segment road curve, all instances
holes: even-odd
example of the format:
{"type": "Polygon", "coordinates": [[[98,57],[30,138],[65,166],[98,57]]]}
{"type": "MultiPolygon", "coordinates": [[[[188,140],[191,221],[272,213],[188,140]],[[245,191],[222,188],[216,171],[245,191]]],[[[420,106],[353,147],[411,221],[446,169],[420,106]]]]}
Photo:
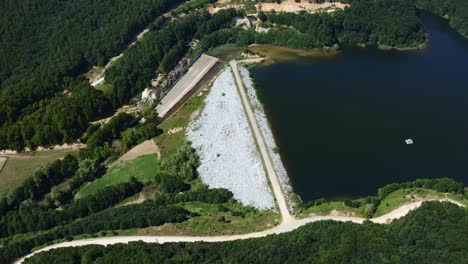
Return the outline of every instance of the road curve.
{"type": "Polygon", "coordinates": [[[282,216],[282,221],[280,225],[267,230],[247,234],[216,236],[122,236],[84,239],[60,243],[39,249],[24,257],[14,262],[17,264],[23,263],[24,260],[38,253],[58,248],[83,246],[88,245],[108,245],[141,241],[147,243],[196,242],[220,242],[264,237],[269,235],[289,232],[307,224],[318,221],[330,220],[344,222],[349,221],[360,224],[367,220],[380,224],[385,224],[402,217],[421,206],[424,201],[447,201],[465,207],[463,204],[449,198],[441,199],[428,199],[404,205],[386,214],[376,218],[368,219],[358,217],[344,216],[318,216],[314,215],[301,219],[297,219],[289,212],[286,200],[280,186],[278,178],[268,154],[267,148],[262,135],[260,132],[256,119],[246,95],[243,83],[239,73],[237,63],[258,62],[262,59],[252,59],[237,62],[233,61],[230,62],[238,86],[238,90],[245,109],[256,140],[261,153],[279,210],[282,216]]]}
{"type": "Polygon", "coordinates": [[[59,243],[42,248],[14,262],[17,264],[23,263],[25,259],[41,252],[48,251],[54,249],[68,247],[74,247],[90,245],[110,245],[122,243],[127,244],[125,243],[140,241],[147,243],[158,243],[197,242],[222,242],[247,239],[264,237],[269,235],[278,234],[289,232],[294,230],[309,223],[328,220],[344,222],[352,222],[360,224],[367,220],[375,223],[382,224],[390,223],[393,220],[402,217],[421,206],[424,201],[444,201],[453,203],[465,207],[458,202],[451,199],[441,199],[437,200],[429,199],[428,200],[420,201],[404,205],[378,218],[368,219],[358,217],[342,216],[312,216],[301,219],[292,218],[292,220],[287,223],[284,222],[277,226],[267,230],[252,233],[235,235],[213,236],[122,236],[84,239],[59,243]]]}

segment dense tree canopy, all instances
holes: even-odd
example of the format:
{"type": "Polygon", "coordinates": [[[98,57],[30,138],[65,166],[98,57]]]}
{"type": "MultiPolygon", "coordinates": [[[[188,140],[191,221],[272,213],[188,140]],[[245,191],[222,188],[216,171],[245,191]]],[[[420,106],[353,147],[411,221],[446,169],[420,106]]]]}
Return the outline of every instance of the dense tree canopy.
{"type": "Polygon", "coordinates": [[[13,122],[23,114],[23,108],[66,89],[66,80],[71,77],[75,77],[92,65],[103,65],[113,56],[121,52],[129,41],[151,21],[178,2],[170,0],[107,0],[99,1],[85,0],[81,1],[63,0],[47,0],[39,2],[32,0],[13,0],[1,2],[0,7],[0,68],[0,126],[7,122],[13,122]]]}
{"type": "Polygon", "coordinates": [[[75,219],[88,216],[99,212],[112,206],[126,198],[142,190],[142,184],[134,179],[130,182],[123,183],[113,186],[108,186],[95,195],[76,200],[72,203],[66,206],[59,211],[54,209],[47,209],[41,208],[31,202],[21,204],[19,210],[10,212],[0,218],[0,237],[5,237],[23,233],[49,229],[55,226],[65,224],[75,219]]]}
{"type": "Polygon", "coordinates": [[[108,114],[111,112],[112,108],[107,98],[99,91],[91,87],[85,82],[81,82],[70,88],[71,96],[58,96],[51,99],[45,99],[30,105],[24,109],[23,114],[15,123],[5,123],[0,130],[0,149],[10,149],[21,151],[26,147],[33,149],[39,146],[45,146],[73,142],[82,135],[89,125],[90,121],[108,114]]]}
{"type": "Polygon", "coordinates": [[[85,82],[76,78],[94,65],[104,65],[109,59],[122,51],[135,35],[157,17],[182,1],[162,0],[139,0],[69,1],[48,0],[39,2],[11,0],[0,3],[0,89],[0,149],[11,149],[21,151],[25,147],[47,146],[77,140],[86,129],[89,122],[102,116],[110,114],[111,106],[108,99],[85,82]],[[71,93],[62,94],[65,90],[71,93]]]}
{"type": "Polygon", "coordinates": [[[229,25],[237,13],[233,8],[227,10],[223,10],[212,16],[206,10],[194,12],[178,19],[160,30],[151,31],[146,34],[145,37],[134,46],[129,49],[125,56],[115,63],[113,67],[109,69],[106,75],[106,81],[112,84],[111,98],[116,106],[126,102],[133,96],[140,92],[149,85],[151,79],[155,76],[157,71],[164,72],[169,71],[188,50],[188,45],[193,37],[200,37],[207,34],[229,25]]]}

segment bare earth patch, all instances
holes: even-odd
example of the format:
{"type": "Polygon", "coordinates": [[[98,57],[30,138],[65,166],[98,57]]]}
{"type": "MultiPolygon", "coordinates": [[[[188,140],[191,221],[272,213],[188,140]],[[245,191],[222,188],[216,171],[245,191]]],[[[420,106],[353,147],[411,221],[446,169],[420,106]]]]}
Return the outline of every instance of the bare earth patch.
{"type": "Polygon", "coordinates": [[[310,3],[307,1],[302,1],[298,3],[293,0],[288,0],[286,1],[282,1],[281,4],[275,3],[260,3],[256,5],[257,9],[261,11],[266,11],[287,12],[297,12],[301,11],[314,12],[325,10],[333,11],[336,9],[342,9],[349,6],[348,4],[338,3],[333,3],[327,2],[320,4],[314,3],[310,3]]]}
{"type": "MultiPolygon", "coordinates": [[[[332,216],[337,216],[354,217],[358,217],[358,215],[352,212],[344,211],[339,211],[335,209],[334,209],[327,215],[332,216]]],[[[310,216],[312,216],[315,214],[310,214],[310,216]]]]}
{"type": "MultiPolygon", "coordinates": [[[[259,3],[254,6],[259,11],[269,12],[274,10],[276,12],[296,12],[305,11],[311,13],[317,12],[321,11],[332,12],[338,9],[343,9],[349,6],[349,4],[339,3],[340,2],[333,3],[327,2],[319,4],[317,3],[310,3],[309,1],[305,0],[298,2],[294,0],[287,0],[280,3],[259,3]]],[[[241,4],[230,4],[223,1],[218,1],[215,5],[208,8],[208,12],[212,14],[217,13],[219,10],[231,8],[242,9],[244,6],[241,4]]]]}
{"type": "Polygon", "coordinates": [[[141,156],[151,154],[157,154],[159,158],[159,156],[160,156],[158,147],[156,145],[153,140],[147,140],[133,148],[119,158],[119,161],[126,161],[133,160],[141,156]]]}
{"type": "Polygon", "coordinates": [[[117,207],[115,208],[129,205],[139,204],[143,203],[146,199],[144,195],[141,192],[138,197],[138,198],[131,200],[127,202],[122,203],[114,207],[117,207]]]}

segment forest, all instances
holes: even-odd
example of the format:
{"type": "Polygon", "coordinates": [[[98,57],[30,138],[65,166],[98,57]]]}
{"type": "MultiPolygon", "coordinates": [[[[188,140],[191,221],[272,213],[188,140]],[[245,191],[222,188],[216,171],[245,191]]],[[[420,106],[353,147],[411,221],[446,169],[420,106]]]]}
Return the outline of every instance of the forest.
{"type": "Polygon", "coordinates": [[[451,26],[462,35],[468,39],[468,1],[460,0],[414,0],[417,7],[421,9],[429,12],[439,16],[447,18],[449,21],[451,26]]]}
{"type": "Polygon", "coordinates": [[[103,66],[111,57],[120,53],[138,32],[159,16],[181,1],[163,0],[136,0],[74,1],[68,0],[24,1],[3,1],[0,5],[0,93],[0,149],[21,150],[25,147],[45,146],[74,141],[78,138],[91,120],[95,120],[104,115],[109,115],[112,109],[108,99],[78,77],[94,65],[103,66]],[[60,95],[66,90],[73,93],[69,99],[60,95]]]}
{"type": "Polygon", "coordinates": [[[98,2],[89,0],[81,1],[64,1],[50,0],[38,2],[13,0],[3,2],[0,11],[0,32],[2,32],[0,40],[0,54],[2,58],[0,68],[0,82],[2,92],[0,98],[0,126],[6,122],[14,122],[22,113],[23,108],[66,89],[67,79],[77,76],[92,65],[105,65],[111,56],[119,54],[135,35],[153,20],[174,5],[177,1],[162,0],[124,1],[113,1],[107,0],[98,2]]]}
{"type": "Polygon", "coordinates": [[[25,108],[21,117],[13,123],[5,123],[0,130],[0,149],[9,149],[20,151],[27,147],[33,150],[38,146],[46,146],[74,142],[78,139],[87,128],[91,120],[106,116],[112,113],[112,106],[107,98],[99,91],[89,86],[85,81],[81,81],[78,85],[69,88],[73,96],[68,97],[64,96],[59,96],[49,99],[45,99],[30,105],[25,108]]]}
{"type": "Polygon", "coordinates": [[[271,22],[287,26],[291,26],[303,33],[314,36],[316,40],[321,40],[323,44],[337,43],[340,45],[347,45],[368,44],[377,46],[382,45],[399,48],[400,47],[412,47],[420,45],[425,41],[424,28],[420,20],[417,16],[416,8],[406,1],[395,0],[385,1],[379,0],[375,1],[357,0],[352,0],[351,7],[335,14],[329,14],[306,16],[296,16],[289,14],[282,14],[271,16],[271,22]]]}
{"type": "Polygon", "coordinates": [[[94,245],[79,247],[57,249],[41,253],[25,261],[29,264],[40,263],[269,263],[347,263],[466,263],[468,256],[466,248],[468,244],[468,210],[449,203],[427,202],[418,209],[399,220],[387,225],[381,225],[368,222],[361,225],[348,222],[344,223],[329,221],[311,223],[292,232],[263,238],[216,243],[173,243],[160,245],[137,242],[106,246],[94,245]]]}
{"type": "Polygon", "coordinates": [[[132,97],[146,88],[150,81],[155,75],[156,71],[165,72],[169,71],[189,50],[189,44],[193,37],[200,38],[205,35],[230,25],[232,20],[238,13],[233,9],[229,9],[220,11],[211,17],[206,10],[194,12],[171,23],[162,29],[157,31],[151,31],[145,35],[144,39],[128,50],[128,53],[113,66],[106,74],[106,81],[112,85],[111,95],[114,105],[119,105],[126,102],[132,97]]]}
{"type": "MultiPolygon", "coordinates": [[[[180,5],[180,10],[189,14],[171,19],[160,16],[184,1],[154,0],[105,2],[48,0],[40,3],[13,0],[4,3],[0,9],[1,19],[0,57],[0,148],[21,151],[25,148],[34,149],[38,146],[47,146],[75,142],[89,126],[89,122],[111,115],[112,111],[146,88],[157,73],[167,73],[190,50],[189,45],[193,38],[201,40],[202,51],[226,43],[245,45],[254,43],[286,46],[309,49],[337,47],[352,45],[369,45],[398,48],[416,48],[426,41],[424,28],[418,16],[417,7],[449,18],[453,27],[462,33],[467,24],[465,1],[416,0],[416,6],[412,1],[394,0],[352,0],[349,8],[331,13],[320,13],[314,14],[264,13],[260,12],[259,16],[265,26],[278,25],[265,33],[232,28],[232,19],[237,16],[243,16],[242,12],[230,9],[211,15],[204,10],[190,11],[191,4],[180,5]],[[125,53],[106,73],[106,81],[109,85],[109,91],[104,93],[91,87],[82,75],[94,65],[102,66],[112,57],[122,52],[135,35],[149,24],[150,31],[137,44],[129,48],[125,53]]],[[[193,7],[197,7],[209,1],[193,2],[193,7]]],[[[126,135],[126,141],[133,141],[132,135],[126,135]]]]}

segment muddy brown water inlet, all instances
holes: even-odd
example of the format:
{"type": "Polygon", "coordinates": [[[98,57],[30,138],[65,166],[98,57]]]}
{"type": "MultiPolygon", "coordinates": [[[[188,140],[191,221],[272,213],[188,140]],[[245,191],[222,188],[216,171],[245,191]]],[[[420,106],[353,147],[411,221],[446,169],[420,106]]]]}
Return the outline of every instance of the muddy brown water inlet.
{"type": "Polygon", "coordinates": [[[287,61],[253,68],[252,73],[271,124],[284,162],[295,191],[306,201],[322,197],[343,198],[374,195],[378,188],[390,183],[424,178],[451,177],[468,184],[468,42],[451,29],[445,20],[424,14],[423,21],[430,37],[427,49],[415,51],[383,51],[372,48],[349,48],[331,57],[302,58],[293,62],[287,61]],[[404,139],[412,139],[415,144],[407,145],[404,139]]]}

